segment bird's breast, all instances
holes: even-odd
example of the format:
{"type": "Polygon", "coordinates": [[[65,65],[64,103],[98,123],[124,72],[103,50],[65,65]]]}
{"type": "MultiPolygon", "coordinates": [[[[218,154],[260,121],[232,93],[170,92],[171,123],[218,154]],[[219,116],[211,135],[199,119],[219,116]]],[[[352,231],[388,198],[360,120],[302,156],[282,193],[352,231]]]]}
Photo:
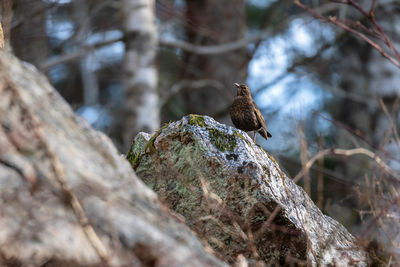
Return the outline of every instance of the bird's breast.
{"type": "Polygon", "coordinates": [[[231,108],[231,112],[230,113],[233,124],[239,129],[246,131],[251,131],[255,130],[259,128],[257,120],[254,111],[254,107],[251,99],[249,99],[242,97],[237,97],[234,101],[231,108]]]}

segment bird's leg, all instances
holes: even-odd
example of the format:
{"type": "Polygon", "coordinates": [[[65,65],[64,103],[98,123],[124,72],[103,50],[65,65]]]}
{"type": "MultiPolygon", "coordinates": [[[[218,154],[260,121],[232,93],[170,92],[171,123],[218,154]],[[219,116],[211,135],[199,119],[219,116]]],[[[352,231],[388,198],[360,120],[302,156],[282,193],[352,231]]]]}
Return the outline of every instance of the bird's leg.
{"type": "Polygon", "coordinates": [[[256,136],[257,132],[256,131],[252,131],[254,132],[253,140],[255,144],[256,142],[256,136]]]}

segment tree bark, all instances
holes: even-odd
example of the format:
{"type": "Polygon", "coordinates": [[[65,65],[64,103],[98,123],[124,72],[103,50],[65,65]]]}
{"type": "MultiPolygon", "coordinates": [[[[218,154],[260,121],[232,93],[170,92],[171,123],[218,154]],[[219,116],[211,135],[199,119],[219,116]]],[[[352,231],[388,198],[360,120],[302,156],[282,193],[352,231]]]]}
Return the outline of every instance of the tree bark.
{"type": "Polygon", "coordinates": [[[47,58],[49,50],[47,39],[46,26],[46,18],[45,5],[44,1],[16,0],[12,19],[14,25],[11,31],[11,44],[15,55],[25,61],[27,61],[37,66],[44,62],[47,58]]]}
{"type": "Polygon", "coordinates": [[[123,28],[125,35],[125,56],[123,64],[124,77],[125,95],[123,122],[122,139],[124,148],[128,148],[135,134],[141,131],[152,132],[158,128],[160,123],[159,104],[159,97],[157,91],[158,74],[155,62],[156,58],[157,40],[157,31],[155,23],[154,8],[154,0],[139,0],[135,1],[125,0],[122,3],[122,10],[124,17],[123,28]]]}

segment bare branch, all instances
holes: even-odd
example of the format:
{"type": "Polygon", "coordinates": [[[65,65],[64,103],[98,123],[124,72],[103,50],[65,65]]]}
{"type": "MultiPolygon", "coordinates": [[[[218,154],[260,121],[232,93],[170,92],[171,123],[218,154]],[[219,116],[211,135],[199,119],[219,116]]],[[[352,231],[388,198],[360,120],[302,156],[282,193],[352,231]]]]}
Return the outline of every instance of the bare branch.
{"type": "Polygon", "coordinates": [[[118,37],[120,38],[117,38],[96,43],[92,45],[86,45],[82,46],[82,48],[73,52],[59,56],[54,57],[46,61],[39,66],[40,71],[46,71],[53,67],[54,66],[60,64],[62,64],[78,59],[83,56],[95,50],[95,49],[110,45],[120,41],[123,41],[123,37],[118,37]]]}
{"type": "MultiPolygon", "coordinates": [[[[197,54],[208,55],[227,53],[236,50],[243,48],[250,44],[270,37],[273,32],[273,29],[264,29],[242,39],[235,41],[218,45],[202,46],[192,44],[184,41],[167,39],[161,36],[159,40],[159,45],[167,47],[176,48],[181,49],[185,51],[197,54]]],[[[317,10],[323,13],[330,12],[337,8],[335,5],[330,4],[326,4],[318,8],[317,10]]],[[[289,21],[305,14],[300,14],[286,19],[280,24],[285,24],[289,21]]]]}
{"type": "Polygon", "coordinates": [[[397,181],[400,181],[399,179],[393,171],[386,164],[382,159],[373,152],[364,148],[357,148],[348,150],[344,149],[337,149],[333,148],[331,149],[326,149],[321,151],[316,154],[310,159],[302,170],[294,177],[293,182],[297,183],[309,170],[314,163],[319,159],[328,155],[334,155],[351,156],[360,154],[363,155],[367,156],[372,159],[383,169],[388,173],[394,177],[395,177],[397,181]]]}
{"type": "Polygon", "coordinates": [[[363,9],[360,5],[353,0],[348,0],[349,4],[354,7],[367,18],[370,20],[370,21],[376,28],[381,35],[384,40],[386,44],[395,55],[397,59],[398,62],[400,62],[400,55],[399,53],[393,45],[391,41],[380,25],[376,22],[374,13],[375,7],[375,1],[372,2],[371,8],[369,13],[363,9]]]}
{"type": "Polygon", "coordinates": [[[358,36],[369,44],[373,47],[379,52],[381,53],[381,55],[388,59],[392,64],[399,68],[400,68],[400,63],[397,61],[387,53],[385,52],[381,46],[373,41],[365,35],[351,28],[337,19],[336,17],[329,17],[328,20],[334,24],[358,36]]]}
{"type": "MultiPolygon", "coordinates": [[[[195,89],[199,89],[207,86],[212,87],[216,89],[220,92],[222,92],[224,88],[224,85],[220,82],[216,80],[208,79],[203,79],[201,80],[181,80],[178,82],[172,85],[170,91],[169,89],[169,93],[165,96],[163,98],[160,105],[163,106],[176,94],[180,92],[181,90],[186,88],[195,89]]],[[[232,100],[228,98],[229,102],[232,100]]]]}
{"type": "Polygon", "coordinates": [[[243,48],[252,43],[266,38],[271,35],[271,30],[267,29],[252,35],[239,40],[219,45],[201,46],[196,45],[183,41],[177,40],[173,40],[162,38],[159,39],[159,44],[163,46],[174,48],[178,48],[191,53],[206,55],[220,54],[229,52],[243,48]]]}
{"type": "MultiPolygon", "coordinates": [[[[273,32],[269,29],[260,31],[242,39],[235,41],[218,45],[203,46],[199,45],[195,45],[191,43],[180,40],[171,40],[160,36],[158,40],[160,46],[179,49],[196,54],[208,55],[212,55],[231,52],[245,47],[255,42],[268,38],[273,32]]],[[[41,64],[40,68],[42,71],[46,71],[56,65],[66,63],[77,59],[98,48],[109,45],[116,42],[123,41],[124,37],[102,42],[100,42],[93,45],[85,45],[80,49],[73,52],[52,58],[41,64]]],[[[322,13],[324,13],[333,11],[336,7],[331,4],[327,4],[316,9],[322,13]]],[[[291,20],[294,18],[291,17],[286,20],[291,20]]]]}
{"type": "MultiPolygon", "coordinates": [[[[240,40],[219,45],[205,46],[200,46],[189,43],[184,41],[178,40],[171,40],[160,37],[159,40],[159,45],[162,46],[181,49],[185,51],[198,54],[209,55],[225,53],[243,48],[252,43],[260,40],[264,39],[270,35],[270,30],[265,30],[251,36],[244,38],[240,40]]],[[[40,65],[40,70],[45,71],[58,64],[62,64],[71,61],[75,60],[98,48],[106,46],[112,44],[116,42],[123,41],[123,37],[118,38],[97,43],[92,45],[88,45],[82,46],[82,48],[73,52],[66,54],[60,56],[54,57],[40,65]]]]}
{"type": "MultiPolygon", "coordinates": [[[[309,159],[308,155],[308,151],[307,147],[308,147],[306,138],[304,132],[304,125],[300,124],[298,128],[298,134],[301,147],[300,155],[302,167],[304,169],[309,159]]],[[[304,175],[304,189],[307,194],[311,197],[311,179],[309,169],[306,169],[304,175]]]]}
{"type": "Polygon", "coordinates": [[[376,0],[372,0],[371,7],[369,12],[369,16],[372,17],[376,16],[375,15],[375,8],[376,0]]]}
{"type": "MultiPolygon", "coordinates": [[[[394,65],[400,69],[400,55],[387,35],[382,28],[376,21],[374,15],[375,5],[374,1],[371,7],[370,14],[363,9],[357,3],[352,0],[343,1],[339,0],[332,0],[330,1],[342,4],[347,4],[355,8],[373,24],[377,31],[370,30],[364,26],[361,28],[373,36],[383,41],[388,48],[389,48],[396,58],[392,57],[378,44],[369,38],[364,34],[358,31],[346,24],[341,21],[334,16],[325,17],[309,7],[300,2],[300,0],[294,0],[295,4],[305,10],[313,16],[318,19],[325,22],[331,23],[349,32],[350,32],[364,40],[378,51],[394,65]],[[377,34],[372,34],[373,32],[377,32],[377,34]]],[[[355,25],[359,26],[362,24],[358,21],[355,25]]]]}
{"type": "Polygon", "coordinates": [[[388,110],[382,99],[383,98],[379,98],[379,104],[380,104],[382,109],[384,113],[388,119],[390,123],[390,126],[396,141],[398,147],[400,148],[400,138],[397,129],[396,124],[393,119],[390,115],[388,110]]]}
{"type": "MultiPolygon", "coordinates": [[[[317,183],[317,206],[322,210],[323,210],[323,206],[324,184],[324,175],[323,171],[324,167],[324,157],[320,157],[322,158],[318,159],[318,164],[317,183]]],[[[318,149],[320,152],[323,148],[323,139],[321,134],[319,134],[318,139],[318,149]]]]}

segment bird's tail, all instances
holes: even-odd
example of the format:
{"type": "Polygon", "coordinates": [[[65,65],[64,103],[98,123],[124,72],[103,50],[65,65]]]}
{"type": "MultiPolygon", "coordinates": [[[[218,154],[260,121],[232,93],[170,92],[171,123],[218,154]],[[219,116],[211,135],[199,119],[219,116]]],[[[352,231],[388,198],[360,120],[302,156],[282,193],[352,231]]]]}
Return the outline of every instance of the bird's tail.
{"type": "Polygon", "coordinates": [[[268,131],[263,128],[262,128],[257,132],[266,139],[271,138],[269,137],[273,137],[272,136],[268,131]]]}

